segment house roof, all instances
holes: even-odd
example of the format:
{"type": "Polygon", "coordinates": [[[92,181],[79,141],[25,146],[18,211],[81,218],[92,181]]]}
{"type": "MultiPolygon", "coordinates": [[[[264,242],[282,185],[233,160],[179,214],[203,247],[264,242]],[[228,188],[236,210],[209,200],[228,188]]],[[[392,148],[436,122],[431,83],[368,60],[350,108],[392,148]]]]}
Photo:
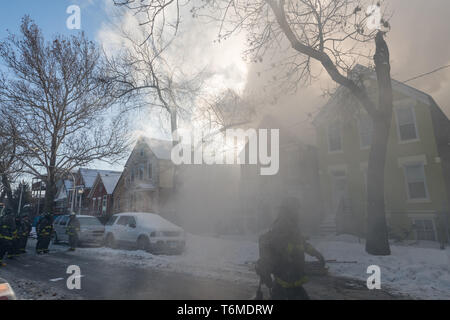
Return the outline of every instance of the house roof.
{"type": "Polygon", "coordinates": [[[121,176],[122,172],[115,171],[111,171],[107,172],[103,171],[98,173],[91,189],[88,196],[89,198],[93,196],[93,193],[96,186],[101,182],[103,185],[105,189],[107,194],[112,194],[121,176]]]}
{"type": "Polygon", "coordinates": [[[58,191],[57,195],[54,201],[58,201],[62,200],[67,199],[69,190],[72,189],[73,183],[73,181],[69,180],[64,180],[61,182],[59,182],[58,191]]]}
{"type": "Polygon", "coordinates": [[[145,137],[142,137],[142,139],[149,147],[158,159],[170,160],[171,159],[172,141],[166,140],[162,140],[145,137]]]}
{"type": "Polygon", "coordinates": [[[97,177],[98,173],[105,174],[112,174],[119,173],[120,175],[120,172],[108,170],[91,169],[85,168],[80,168],[79,171],[83,180],[85,189],[86,188],[92,188],[97,177]]]}
{"type": "Polygon", "coordinates": [[[108,194],[112,194],[112,193],[120,178],[121,174],[121,172],[116,172],[114,173],[99,173],[99,176],[102,181],[106,191],[108,194]]]}
{"type": "MultiPolygon", "coordinates": [[[[402,82],[392,79],[392,84],[393,90],[400,92],[405,95],[411,97],[420,101],[427,105],[431,106],[433,102],[433,98],[428,94],[415,88],[408,85],[402,82]]],[[[345,92],[346,88],[342,86],[339,86],[336,91],[322,108],[315,118],[314,123],[319,119],[323,117],[336,102],[338,102],[344,92],[345,92]]],[[[376,75],[374,71],[364,66],[357,64],[352,71],[353,73],[362,74],[369,79],[376,80],[376,75]]]]}

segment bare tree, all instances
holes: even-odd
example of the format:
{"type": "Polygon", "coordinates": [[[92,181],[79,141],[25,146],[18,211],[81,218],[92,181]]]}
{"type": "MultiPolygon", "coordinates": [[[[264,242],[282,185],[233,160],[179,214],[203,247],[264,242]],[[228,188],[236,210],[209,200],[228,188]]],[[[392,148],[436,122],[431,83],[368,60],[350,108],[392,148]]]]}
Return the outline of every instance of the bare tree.
{"type": "Polygon", "coordinates": [[[123,157],[128,146],[124,118],[115,113],[112,107],[115,100],[110,93],[111,85],[100,77],[100,52],[94,43],[87,40],[84,34],[70,37],[56,36],[49,42],[45,41],[40,28],[26,15],[22,21],[20,36],[10,34],[6,40],[0,43],[0,57],[8,69],[0,75],[0,101],[9,109],[9,113],[14,119],[20,133],[19,143],[26,156],[20,159],[24,167],[24,172],[46,180],[45,210],[52,213],[57,179],[75,167],[85,165],[95,160],[114,161],[123,157]]]}
{"type": "Polygon", "coordinates": [[[1,178],[0,185],[1,186],[0,193],[0,202],[4,202],[6,196],[8,206],[11,207],[11,203],[13,195],[11,184],[14,182],[18,175],[20,175],[22,167],[19,159],[20,153],[18,129],[12,117],[8,113],[6,109],[2,108],[0,110],[0,174],[1,178]]]}
{"type": "Polygon", "coordinates": [[[374,127],[368,166],[368,186],[366,252],[376,255],[390,255],[384,203],[384,172],[388,139],[392,114],[393,99],[390,72],[389,50],[384,37],[389,28],[388,22],[376,16],[380,3],[373,7],[374,1],[340,0],[210,0],[199,2],[195,0],[187,1],[175,0],[159,1],[149,0],[143,1],[124,0],[115,1],[117,5],[126,6],[138,14],[145,14],[148,24],[153,26],[155,21],[164,21],[173,28],[179,24],[179,15],[168,21],[164,18],[172,11],[179,12],[179,6],[191,5],[193,15],[200,17],[204,16],[220,21],[219,39],[225,39],[242,30],[246,32],[248,39],[248,49],[245,54],[256,62],[274,52],[283,52],[283,59],[273,66],[279,70],[283,70],[283,76],[295,86],[314,79],[313,62],[317,62],[337,84],[347,89],[351,94],[368,113],[373,121],[374,127]],[[378,97],[371,97],[363,82],[357,80],[349,72],[356,63],[368,56],[367,45],[370,40],[375,42],[375,53],[373,57],[378,86],[378,97]],[[382,28],[370,29],[368,23],[377,18],[382,28]]]}

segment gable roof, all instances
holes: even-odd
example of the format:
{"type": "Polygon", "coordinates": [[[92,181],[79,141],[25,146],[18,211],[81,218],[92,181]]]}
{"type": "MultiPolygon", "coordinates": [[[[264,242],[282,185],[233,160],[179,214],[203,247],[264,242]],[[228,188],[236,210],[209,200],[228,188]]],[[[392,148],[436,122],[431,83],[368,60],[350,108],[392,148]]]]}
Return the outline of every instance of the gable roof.
{"type": "MultiPolygon", "coordinates": [[[[428,94],[404,83],[391,78],[393,90],[401,93],[405,95],[418,100],[431,107],[433,100],[433,98],[428,94]]],[[[329,110],[333,106],[337,103],[346,89],[345,87],[339,86],[334,94],[330,98],[328,101],[321,109],[314,119],[313,123],[316,123],[318,119],[322,118],[329,110]]],[[[352,71],[353,73],[362,75],[369,79],[376,80],[376,72],[364,66],[357,64],[352,71]]]]}
{"type": "Polygon", "coordinates": [[[92,169],[84,168],[80,168],[79,171],[84,183],[84,187],[87,188],[92,188],[96,179],[98,174],[100,173],[105,174],[110,174],[119,173],[116,171],[106,170],[92,169]]]}
{"type": "Polygon", "coordinates": [[[98,173],[96,178],[90,191],[87,198],[91,198],[96,187],[99,183],[102,183],[105,189],[107,194],[112,194],[122,174],[122,172],[117,171],[113,171],[105,172],[103,171],[98,173]]]}
{"type": "Polygon", "coordinates": [[[154,154],[158,159],[169,160],[171,159],[172,141],[166,140],[162,140],[145,137],[140,138],[147,144],[154,154]]]}
{"type": "Polygon", "coordinates": [[[120,172],[117,172],[113,173],[99,173],[99,176],[104,186],[106,191],[108,194],[112,194],[113,191],[115,187],[119,180],[122,173],[120,172]]]}

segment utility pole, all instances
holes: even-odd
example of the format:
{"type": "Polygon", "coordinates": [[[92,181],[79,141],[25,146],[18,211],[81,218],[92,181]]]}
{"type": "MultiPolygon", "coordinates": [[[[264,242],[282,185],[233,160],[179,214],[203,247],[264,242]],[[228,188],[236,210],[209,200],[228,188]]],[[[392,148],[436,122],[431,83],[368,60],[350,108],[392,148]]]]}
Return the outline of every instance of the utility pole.
{"type": "Polygon", "coordinates": [[[21,207],[22,201],[23,189],[23,185],[22,183],[20,184],[21,190],[19,200],[18,210],[17,211],[17,215],[20,216],[21,207]]]}

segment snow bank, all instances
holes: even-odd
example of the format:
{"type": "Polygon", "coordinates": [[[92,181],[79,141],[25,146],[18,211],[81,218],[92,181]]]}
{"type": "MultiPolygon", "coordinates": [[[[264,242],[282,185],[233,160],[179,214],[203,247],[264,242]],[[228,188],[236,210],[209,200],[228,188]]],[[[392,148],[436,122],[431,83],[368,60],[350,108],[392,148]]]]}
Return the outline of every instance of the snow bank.
{"type": "Polygon", "coordinates": [[[341,236],[324,239],[312,239],[312,243],[324,254],[327,260],[348,261],[346,262],[356,261],[356,263],[328,263],[330,274],[360,279],[365,281],[369,275],[366,273],[368,265],[378,265],[381,270],[381,286],[385,285],[399,292],[421,299],[450,299],[450,248],[439,250],[437,242],[411,245],[391,245],[391,255],[381,257],[368,255],[365,251],[365,245],[363,240],[359,243],[357,238],[350,236],[341,236]],[[434,244],[434,248],[429,247],[434,244]]]}

